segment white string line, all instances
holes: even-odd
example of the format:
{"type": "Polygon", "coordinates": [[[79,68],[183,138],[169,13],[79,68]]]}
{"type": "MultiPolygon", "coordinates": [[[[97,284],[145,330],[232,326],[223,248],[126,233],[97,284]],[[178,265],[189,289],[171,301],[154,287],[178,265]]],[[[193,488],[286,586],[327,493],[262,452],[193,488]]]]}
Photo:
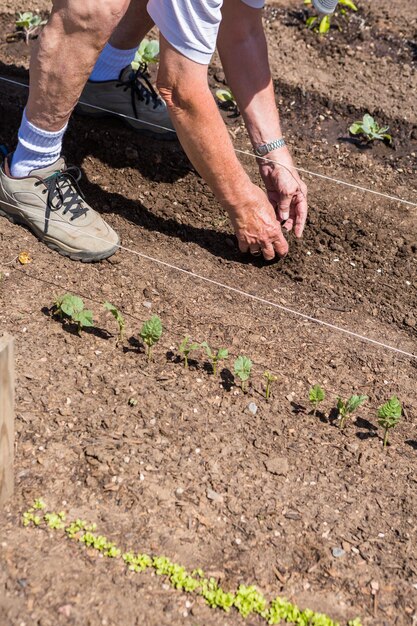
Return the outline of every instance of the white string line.
{"type": "MultiPolygon", "coordinates": [[[[256,159],[261,159],[262,161],[276,164],[287,169],[293,169],[297,171],[342,185],[379,196],[391,200],[406,204],[410,206],[417,207],[417,203],[395,196],[382,192],[358,185],[336,178],[309,170],[296,166],[285,165],[276,160],[265,157],[259,157],[248,151],[238,149],[234,147],[235,152],[249,156],[256,159]]],[[[117,112],[79,100],[78,104],[85,106],[116,116],[136,122],[139,122],[157,128],[170,132],[175,133],[175,130],[150,122],[121,113],[117,112]]],[[[0,80],[19,86],[29,88],[29,85],[10,79],[0,76],[0,80]]]]}
{"type": "MultiPolygon", "coordinates": [[[[190,271],[127,247],[109,241],[105,239],[89,233],[85,233],[84,230],[70,223],[66,223],[61,220],[49,218],[45,218],[45,222],[52,222],[59,223],[61,227],[73,229],[98,241],[101,241],[154,263],[164,266],[168,268],[237,294],[249,298],[308,321],[326,327],[330,329],[383,348],[413,359],[417,359],[417,355],[406,351],[386,343],[373,339],[350,330],[325,321],[261,297],[239,289],[197,273],[190,271]]],[[[39,213],[25,209],[25,212],[39,218],[39,213]]],[[[15,206],[1,199],[0,204],[6,204],[15,209],[15,206]]]]}

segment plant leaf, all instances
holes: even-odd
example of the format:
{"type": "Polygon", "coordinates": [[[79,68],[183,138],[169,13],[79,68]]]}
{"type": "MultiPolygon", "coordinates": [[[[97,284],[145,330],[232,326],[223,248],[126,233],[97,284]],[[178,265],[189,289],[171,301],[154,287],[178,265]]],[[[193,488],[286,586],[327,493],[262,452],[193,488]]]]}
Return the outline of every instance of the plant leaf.
{"type": "Polygon", "coordinates": [[[319,384],[315,384],[309,391],[309,398],[310,402],[315,403],[322,402],[325,398],[325,392],[319,384]]]}
{"type": "Polygon", "coordinates": [[[354,135],[361,133],[363,129],[362,128],[362,122],[358,121],[356,122],[354,122],[349,128],[349,132],[354,135]]]}
{"type": "Polygon", "coordinates": [[[390,417],[400,418],[402,413],[402,406],[397,396],[393,395],[386,403],[379,407],[378,412],[378,417],[381,418],[392,418],[390,417]]]}
{"type": "Polygon", "coordinates": [[[347,7],[356,12],[358,9],[356,5],[354,4],[352,0],[339,0],[339,4],[347,7]]]}
{"type": "Polygon", "coordinates": [[[352,413],[368,399],[368,396],[364,395],[356,395],[354,394],[347,400],[346,405],[346,412],[348,413],[352,413]]]}
{"type": "Polygon", "coordinates": [[[324,34],[325,34],[329,31],[331,23],[330,16],[326,15],[321,19],[319,27],[319,33],[324,34]]]}
{"type": "Polygon", "coordinates": [[[252,361],[248,357],[240,355],[235,361],[234,364],[234,373],[239,377],[242,382],[246,381],[249,379],[252,367],[252,361]]]}
{"type": "Polygon", "coordinates": [[[145,321],[142,327],[140,332],[140,336],[147,345],[151,347],[159,340],[162,334],[163,329],[161,319],[157,315],[153,315],[149,320],[145,321]]]}
{"type": "Polygon", "coordinates": [[[220,348],[217,353],[217,358],[218,360],[227,358],[228,356],[228,349],[222,348],[220,348]]]}

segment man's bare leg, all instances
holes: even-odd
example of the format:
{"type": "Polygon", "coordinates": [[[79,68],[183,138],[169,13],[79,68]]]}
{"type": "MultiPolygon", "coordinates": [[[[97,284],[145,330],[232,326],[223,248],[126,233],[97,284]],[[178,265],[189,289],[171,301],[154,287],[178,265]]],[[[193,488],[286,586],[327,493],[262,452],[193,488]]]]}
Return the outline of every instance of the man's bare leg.
{"type": "Polygon", "coordinates": [[[125,14],[113,32],[109,40],[110,45],[117,49],[123,50],[138,47],[140,43],[146,36],[154,25],[152,18],[149,15],[146,8],[147,4],[147,0],[131,0],[130,4],[125,14]]]}
{"type": "Polygon", "coordinates": [[[126,11],[129,3],[127,0],[56,0],[49,20],[38,41],[37,49],[32,55],[30,66],[30,89],[26,112],[28,120],[37,127],[50,131],[57,131],[64,128],[101,51],[126,11]]]}

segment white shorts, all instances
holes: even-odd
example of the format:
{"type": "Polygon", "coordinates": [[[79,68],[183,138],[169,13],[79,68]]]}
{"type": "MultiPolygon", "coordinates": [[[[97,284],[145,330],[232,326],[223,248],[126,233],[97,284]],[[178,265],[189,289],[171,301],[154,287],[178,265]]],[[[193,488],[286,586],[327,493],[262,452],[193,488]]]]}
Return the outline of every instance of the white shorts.
{"type": "MultiPolygon", "coordinates": [[[[172,46],[189,59],[201,64],[209,64],[216,45],[216,41],[221,18],[221,8],[224,0],[149,0],[147,10],[162,34],[172,46]]],[[[256,9],[262,8],[265,0],[241,0],[247,5],[256,9]]]]}

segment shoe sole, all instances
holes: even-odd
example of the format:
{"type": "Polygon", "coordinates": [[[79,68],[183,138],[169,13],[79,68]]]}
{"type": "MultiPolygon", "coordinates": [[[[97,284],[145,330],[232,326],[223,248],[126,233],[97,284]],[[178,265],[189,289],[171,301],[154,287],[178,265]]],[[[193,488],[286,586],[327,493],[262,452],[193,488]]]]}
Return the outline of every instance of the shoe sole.
{"type": "Polygon", "coordinates": [[[157,132],[144,128],[139,128],[121,115],[97,111],[87,110],[90,108],[85,105],[78,104],[75,109],[75,113],[83,117],[96,118],[116,118],[139,134],[155,139],[166,141],[174,141],[178,139],[175,131],[169,131],[162,133],[157,132]]]}
{"type": "Polygon", "coordinates": [[[0,216],[4,217],[14,224],[23,226],[27,228],[36,236],[38,240],[45,244],[49,248],[57,252],[63,256],[75,261],[79,261],[87,263],[97,262],[108,258],[114,254],[119,248],[120,240],[110,249],[99,254],[95,254],[86,252],[72,252],[70,248],[65,249],[57,242],[46,237],[39,236],[37,230],[32,226],[30,222],[20,215],[13,215],[1,209],[2,202],[0,199],[0,216]]]}

